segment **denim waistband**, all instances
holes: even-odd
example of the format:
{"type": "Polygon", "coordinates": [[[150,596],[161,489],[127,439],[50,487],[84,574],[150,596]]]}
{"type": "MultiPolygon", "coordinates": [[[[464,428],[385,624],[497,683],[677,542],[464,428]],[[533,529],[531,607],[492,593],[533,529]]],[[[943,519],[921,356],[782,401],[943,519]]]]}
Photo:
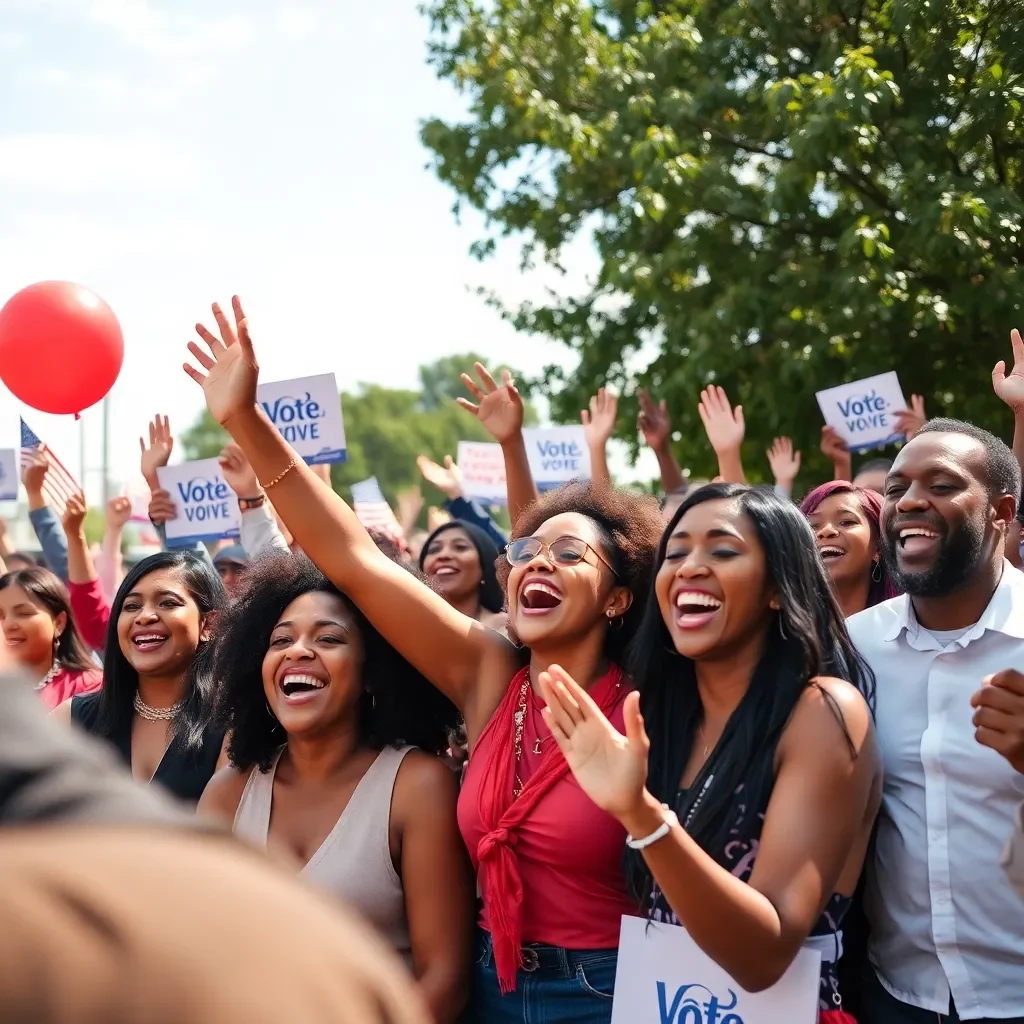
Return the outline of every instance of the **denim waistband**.
{"type": "MultiPolygon", "coordinates": [[[[617,959],[618,948],[591,950],[572,950],[544,944],[529,943],[522,946],[523,964],[520,970],[527,974],[546,973],[554,973],[567,978],[575,976],[577,965],[587,966],[598,962],[605,963],[617,959]]],[[[489,932],[480,930],[477,937],[478,962],[488,967],[493,961],[493,943],[489,932]]]]}

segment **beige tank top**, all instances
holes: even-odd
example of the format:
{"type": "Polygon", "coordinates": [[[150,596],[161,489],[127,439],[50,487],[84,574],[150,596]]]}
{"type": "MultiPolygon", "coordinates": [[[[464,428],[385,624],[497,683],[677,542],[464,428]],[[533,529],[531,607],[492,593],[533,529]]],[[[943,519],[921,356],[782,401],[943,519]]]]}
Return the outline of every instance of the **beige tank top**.
{"type": "MultiPolygon", "coordinates": [[[[302,875],[322,889],[327,889],[353,906],[376,927],[411,968],[411,948],[402,883],[395,870],[390,851],[389,830],[393,788],[401,764],[412,747],[383,749],[359,782],[336,824],[302,870],[302,875]]],[[[269,771],[263,774],[256,766],[250,773],[235,816],[233,830],[236,834],[260,846],[266,847],[270,820],[274,777],[284,746],[275,756],[269,771]]]]}

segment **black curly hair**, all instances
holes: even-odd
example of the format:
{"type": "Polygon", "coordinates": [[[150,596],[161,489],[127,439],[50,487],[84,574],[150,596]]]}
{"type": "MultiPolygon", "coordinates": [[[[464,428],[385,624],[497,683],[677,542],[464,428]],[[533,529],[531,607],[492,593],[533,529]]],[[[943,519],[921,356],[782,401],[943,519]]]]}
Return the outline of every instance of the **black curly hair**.
{"type": "Polygon", "coordinates": [[[217,717],[230,736],[228,755],[232,765],[243,772],[257,765],[261,771],[268,771],[276,751],[287,739],[282,726],[268,713],[262,678],[262,664],[273,630],[285,608],[298,597],[316,591],[340,596],[350,611],[364,646],[363,682],[364,690],[360,710],[360,739],[371,747],[413,745],[438,755],[448,747],[448,732],[458,724],[458,713],[454,706],[382,638],[351,601],[317,569],[305,555],[273,552],[251,563],[243,592],[218,623],[214,669],[219,682],[217,717]]]}
{"type": "MultiPolygon", "coordinates": [[[[512,539],[529,536],[536,532],[545,521],[563,513],[575,513],[585,516],[595,524],[602,538],[605,556],[615,573],[617,583],[629,589],[632,595],[632,603],[622,618],[621,628],[609,628],[605,654],[612,662],[621,663],[627,648],[641,621],[653,580],[654,559],[664,526],[657,501],[651,496],[613,488],[588,481],[573,481],[545,493],[521,512],[514,526],[512,539]]],[[[506,594],[511,567],[505,557],[500,557],[497,563],[499,583],[506,594]]],[[[507,633],[514,642],[518,642],[510,622],[507,633]]]]}

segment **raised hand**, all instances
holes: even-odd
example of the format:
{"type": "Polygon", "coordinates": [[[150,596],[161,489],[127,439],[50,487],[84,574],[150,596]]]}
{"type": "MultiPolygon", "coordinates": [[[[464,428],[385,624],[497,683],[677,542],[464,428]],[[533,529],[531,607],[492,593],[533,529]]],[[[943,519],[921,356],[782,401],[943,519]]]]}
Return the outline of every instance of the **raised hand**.
{"type": "Polygon", "coordinates": [[[157,526],[163,525],[166,521],[176,518],[177,514],[176,507],[169,492],[159,488],[152,492],[148,512],[151,522],[157,526]]]}
{"type": "Polygon", "coordinates": [[[84,530],[84,522],[87,512],[87,508],[83,495],[72,495],[67,499],[64,513],[62,517],[62,521],[66,536],[79,536],[84,530]]]}
{"type": "Polygon", "coordinates": [[[629,693],[624,704],[624,718],[628,735],[619,733],[585,691],[561,667],[552,665],[549,671],[540,674],[539,683],[546,705],[542,714],[580,787],[595,804],[608,813],[620,818],[633,812],[642,800],[646,780],[649,743],[639,710],[639,693],[629,693]]]}
{"type": "Polygon", "coordinates": [[[911,395],[910,409],[898,411],[895,415],[894,424],[897,431],[905,435],[908,442],[920,431],[927,421],[923,395],[911,395]]]}
{"type": "Polygon", "coordinates": [[[41,495],[43,485],[50,467],[50,463],[45,448],[37,448],[26,451],[24,457],[25,462],[22,471],[22,481],[29,495],[41,495]]]}
{"type": "Polygon", "coordinates": [[[159,489],[157,470],[167,465],[174,446],[174,440],[167,417],[158,414],[149,424],[149,442],[148,447],[144,438],[140,438],[141,460],[141,471],[151,491],[159,489]]]}
{"type": "Polygon", "coordinates": [[[614,393],[603,387],[590,399],[589,409],[581,411],[581,418],[588,447],[592,449],[604,449],[615,430],[617,407],[617,398],[614,393]]]}
{"type": "Polygon", "coordinates": [[[709,440],[716,454],[729,453],[738,451],[744,438],[745,428],[742,406],[731,407],[725,391],[722,387],[712,385],[702,391],[698,410],[709,440]]]}
{"type": "Polygon", "coordinates": [[[437,488],[451,500],[461,497],[463,493],[461,471],[450,455],[445,455],[443,467],[424,455],[420,455],[416,460],[418,469],[426,482],[437,488]]]}
{"type": "Polygon", "coordinates": [[[462,397],[455,399],[460,406],[477,417],[481,423],[498,443],[505,443],[517,435],[522,429],[524,417],[524,405],[508,369],[502,369],[502,383],[500,388],[483,365],[476,362],[474,369],[480,381],[480,385],[467,373],[461,375],[462,382],[477,400],[477,405],[462,397]]]}
{"type": "Polygon", "coordinates": [[[242,451],[240,447],[233,443],[229,443],[222,450],[218,458],[218,462],[225,481],[238,498],[257,498],[263,493],[256,475],[242,451]]]}
{"type": "Polygon", "coordinates": [[[115,496],[108,500],[106,508],[106,527],[118,530],[122,530],[131,517],[132,505],[131,500],[125,496],[115,496]]]}
{"type": "Polygon", "coordinates": [[[213,304],[212,311],[218,327],[219,338],[198,323],[195,329],[209,349],[209,355],[193,341],[188,342],[189,351],[206,372],[205,374],[189,364],[184,364],[185,372],[203,387],[208,409],[215,420],[223,426],[236,414],[249,410],[255,405],[259,370],[249,334],[247,321],[239,297],[232,298],[234,325],[230,323],[218,304],[213,304]]]}
{"type": "Polygon", "coordinates": [[[976,709],[973,718],[977,742],[1000,753],[1018,773],[1024,773],[1024,674],[1015,670],[1007,669],[985,678],[981,687],[971,698],[971,705],[976,709]]]}
{"type": "Polygon", "coordinates": [[[1024,411],[1024,340],[1018,330],[1011,330],[1011,343],[1013,355],[1013,368],[1007,375],[1005,361],[998,361],[992,372],[993,390],[997,396],[1012,409],[1015,415],[1024,411]]]}
{"type": "Polygon", "coordinates": [[[766,452],[776,483],[790,491],[799,472],[801,464],[801,451],[794,451],[791,438],[786,437],[774,439],[772,447],[766,452]]]}
{"type": "Polygon", "coordinates": [[[397,517],[401,526],[406,534],[411,533],[424,506],[424,498],[419,487],[414,486],[403,489],[396,494],[397,517]]]}
{"type": "Polygon", "coordinates": [[[640,409],[638,420],[638,427],[647,445],[655,451],[665,448],[669,443],[671,432],[671,423],[665,399],[655,404],[648,392],[641,389],[638,394],[640,409]]]}

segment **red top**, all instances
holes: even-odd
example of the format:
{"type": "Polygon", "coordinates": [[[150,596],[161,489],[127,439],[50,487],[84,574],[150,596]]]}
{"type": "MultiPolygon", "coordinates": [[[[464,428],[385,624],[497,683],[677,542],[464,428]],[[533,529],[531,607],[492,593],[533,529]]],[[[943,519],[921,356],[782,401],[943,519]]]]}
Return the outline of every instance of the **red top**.
{"type": "MultiPolygon", "coordinates": [[[[558,946],[573,950],[613,949],[618,947],[622,915],[637,915],[637,904],[627,895],[623,866],[626,832],[614,818],[599,809],[582,791],[570,772],[565,772],[541,798],[515,831],[514,852],[522,885],[521,942],[558,946]]],[[[483,768],[496,738],[494,730],[502,716],[496,713],[485,727],[467,766],[458,803],[458,822],[476,871],[480,869],[479,844],[487,834],[480,808],[483,768]]],[[[528,687],[519,776],[524,784],[533,776],[554,741],[540,713],[541,701],[528,687]],[[542,753],[534,753],[539,739],[542,753]]],[[[623,680],[616,693],[606,692],[622,678],[615,668],[592,687],[591,695],[599,705],[610,706],[609,721],[624,733],[622,704],[630,688],[623,680]]],[[[486,898],[479,923],[490,932],[486,898]]],[[[518,675],[509,698],[519,701],[518,675]]]]}
{"type": "Polygon", "coordinates": [[[99,579],[84,583],[68,582],[72,611],[76,624],[85,643],[92,649],[103,652],[107,627],[111,613],[110,605],[103,592],[99,579]]]}
{"type": "Polygon", "coordinates": [[[96,669],[83,672],[64,670],[38,691],[47,710],[52,710],[73,697],[94,692],[100,688],[103,680],[102,670],[96,669]]]}

